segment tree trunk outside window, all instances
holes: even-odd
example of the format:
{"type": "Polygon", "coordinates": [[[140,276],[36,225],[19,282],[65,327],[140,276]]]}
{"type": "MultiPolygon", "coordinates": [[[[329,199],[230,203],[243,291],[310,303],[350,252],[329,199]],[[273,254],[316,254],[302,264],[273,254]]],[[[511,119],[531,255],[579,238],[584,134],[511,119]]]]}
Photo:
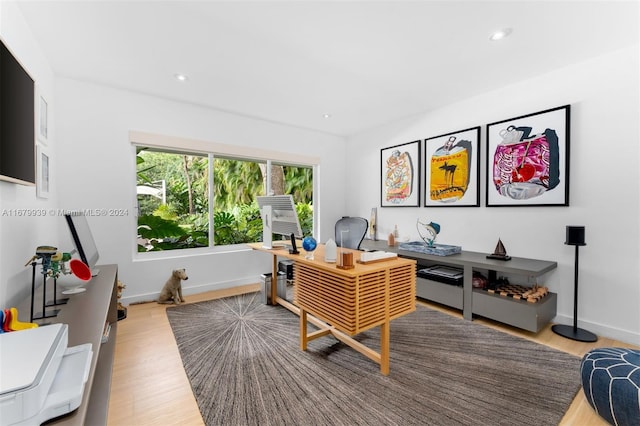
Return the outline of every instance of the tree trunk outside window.
{"type": "MultiPolygon", "coordinates": [[[[285,186],[284,167],[279,165],[271,165],[271,186],[270,191],[266,191],[266,195],[285,195],[285,186]]],[[[263,181],[263,186],[266,187],[266,180],[267,176],[266,169],[266,164],[260,164],[260,169],[262,173],[263,181]]]]}

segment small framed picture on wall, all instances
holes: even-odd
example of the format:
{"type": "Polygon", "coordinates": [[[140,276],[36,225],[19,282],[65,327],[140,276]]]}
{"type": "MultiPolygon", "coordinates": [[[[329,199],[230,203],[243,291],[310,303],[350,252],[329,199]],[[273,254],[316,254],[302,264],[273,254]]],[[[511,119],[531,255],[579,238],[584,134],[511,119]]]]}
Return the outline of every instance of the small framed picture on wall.
{"type": "Polygon", "coordinates": [[[421,140],[411,142],[381,149],[381,207],[419,207],[420,180],[421,140]]]}
{"type": "Polygon", "coordinates": [[[36,192],[37,197],[46,199],[49,198],[50,188],[51,183],[50,178],[50,168],[51,166],[49,154],[45,147],[37,143],[36,148],[37,161],[36,162],[37,171],[36,192]]]}
{"type": "Polygon", "coordinates": [[[49,113],[49,107],[48,103],[38,87],[36,87],[35,94],[35,104],[37,112],[35,115],[36,119],[36,131],[37,139],[41,144],[46,145],[48,141],[49,135],[49,123],[48,119],[49,113]]]}

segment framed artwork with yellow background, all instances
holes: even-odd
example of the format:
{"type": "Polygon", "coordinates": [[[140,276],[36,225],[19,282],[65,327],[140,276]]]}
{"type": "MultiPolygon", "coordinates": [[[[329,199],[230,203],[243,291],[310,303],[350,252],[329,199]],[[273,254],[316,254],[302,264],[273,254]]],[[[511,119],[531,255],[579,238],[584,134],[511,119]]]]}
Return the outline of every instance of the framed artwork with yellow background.
{"type": "Polygon", "coordinates": [[[424,207],[479,207],[480,148],[480,125],[469,129],[457,131],[426,139],[425,144],[425,184],[424,207]]]}

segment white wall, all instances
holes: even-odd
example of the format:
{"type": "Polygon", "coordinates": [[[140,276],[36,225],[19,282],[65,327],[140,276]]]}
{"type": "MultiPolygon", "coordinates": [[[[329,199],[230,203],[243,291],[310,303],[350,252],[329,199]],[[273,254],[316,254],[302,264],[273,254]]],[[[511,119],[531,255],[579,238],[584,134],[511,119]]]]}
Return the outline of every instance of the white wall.
{"type": "MultiPolygon", "coordinates": [[[[58,79],[56,85],[58,128],[58,165],[57,182],[60,207],[64,209],[124,209],[130,213],[125,217],[88,217],[101,256],[100,263],[118,263],[119,277],[127,287],[123,295],[123,302],[150,300],[156,297],[173,268],[186,267],[190,279],[182,284],[186,294],[256,282],[260,274],[271,271],[270,256],[248,250],[245,246],[227,251],[213,253],[209,250],[196,250],[193,255],[173,252],[161,259],[142,259],[134,252],[135,218],[135,150],[128,139],[130,130],[177,137],[320,157],[319,182],[319,198],[316,205],[321,208],[320,238],[323,242],[332,235],[334,222],[345,212],[345,193],[342,184],[345,174],[345,146],[342,138],[275,124],[167,100],[68,79],[58,79]]],[[[68,239],[67,232],[61,232],[61,240],[68,239]]]]}
{"type": "MultiPolygon", "coordinates": [[[[36,187],[26,186],[0,181],[0,308],[5,309],[15,305],[19,301],[30,294],[31,276],[31,268],[24,266],[34,253],[37,245],[57,245],[56,215],[48,215],[49,210],[56,207],[56,188],[51,189],[49,199],[36,199],[36,187]],[[31,216],[42,211],[47,212],[45,216],[31,216]]],[[[35,81],[40,92],[55,110],[55,100],[53,96],[53,73],[39,47],[33,38],[15,3],[11,2],[0,2],[0,34],[4,42],[35,81]]],[[[55,113],[49,114],[49,135],[47,146],[50,157],[53,179],[55,179],[56,159],[55,151],[57,140],[55,129],[55,113]]],[[[29,321],[29,313],[19,312],[19,316],[22,321],[29,321]]]]}
{"type": "MultiPolygon", "coordinates": [[[[627,49],[434,111],[351,137],[346,148],[339,138],[71,80],[56,80],[14,2],[0,2],[0,34],[38,83],[49,104],[52,191],[49,200],[37,199],[34,188],[0,182],[0,209],[119,208],[133,212],[134,160],[127,133],[131,130],[321,156],[320,182],[321,238],[323,242],[333,234],[333,223],[343,214],[369,217],[371,207],[378,207],[381,238],[398,224],[402,238],[416,239],[415,222],[418,217],[433,220],[442,224],[441,242],[463,245],[466,250],[491,252],[501,237],[510,255],[556,260],[560,267],[542,279],[559,297],[557,322],[571,323],[573,300],[573,248],[564,245],[565,225],[586,225],[587,245],[581,249],[579,325],[603,335],[640,345],[640,315],[639,208],[640,186],[638,173],[639,153],[638,49],[627,49]],[[502,208],[380,208],[379,149],[566,104],[572,104],[570,207],[502,208]]],[[[254,281],[258,274],[269,270],[268,258],[248,251],[190,256],[159,260],[135,261],[131,237],[136,221],[131,214],[125,217],[100,217],[90,218],[103,263],[119,263],[121,280],[126,284],[125,299],[144,300],[155,297],[171,268],[182,265],[190,270],[187,293],[254,281]]],[[[0,215],[0,306],[10,306],[29,293],[30,269],[23,266],[37,245],[50,244],[65,250],[71,246],[62,218],[53,214],[38,218],[0,215]]],[[[485,176],[484,125],[481,175],[485,176]]],[[[480,196],[484,205],[484,184],[480,196]]]]}
{"type": "Polygon", "coordinates": [[[371,207],[380,206],[380,149],[386,147],[481,125],[481,206],[485,205],[486,153],[486,124],[571,103],[570,207],[378,208],[379,238],[385,238],[397,223],[401,239],[419,239],[415,226],[416,219],[434,220],[443,227],[438,242],[460,245],[466,250],[491,253],[500,237],[510,255],[558,261],[558,269],[543,277],[542,283],[558,294],[558,322],[573,324],[574,247],[564,245],[566,225],[585,225],[587,246],[580,249],[578,325],[596,333],[640,345],[639,196],[640,192],[639,159],[639,86],[638,47],[635,46],[483,95],[434,111],[375,129],[348,139],[347,158],[357,158],[348,170],[347,207],[349,214],[369,217],[371,207]]]}
{"type": "Polygon", "coordinates": [[[60,209],[114,208],[128,210],[129,215],[124,217],[88,217],[101,255],[100,263],[118,263],[119,277],[127,286],[123,302],[154,299],[173,267],[187,267],[191,279],[185,283],[185,294],[258,281],[259,274],[270,271],[270,257],[244,248],[215,253],[200,249],[190,255],[174,255],[168,258],[141,260],[134,251],[135,160],[128,136],[132,130],[320,157],[317,209],[321,213],[316,235],[323,241],[332,236],[334,222],[345,213],[345,198],[343,184],[346,169],[344,139],[336,137],[119,90],[55,77],[15,3],[0,1],[0,35],[39,85],[40,90],[49,102],[49,137],[47,145],[51,159],[51,193],[49,199],[37,199],[35,188],[0,182],[0,228],[0,306],[8,307],[16,304],[30,293],[31,269],[24,266],[38,245],[53,245],[64,251],[73,249],[60,209]],[[45,210],[47,214],[42,217],[12,215],[17,211],[45,210]]]}

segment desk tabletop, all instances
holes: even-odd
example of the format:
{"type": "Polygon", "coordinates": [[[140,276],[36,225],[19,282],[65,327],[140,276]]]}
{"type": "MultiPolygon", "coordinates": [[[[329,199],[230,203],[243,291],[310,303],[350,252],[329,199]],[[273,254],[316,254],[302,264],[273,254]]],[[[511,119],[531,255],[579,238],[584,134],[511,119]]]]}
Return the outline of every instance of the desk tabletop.
{"type": "MultiPolygon", "coordinates": [[[[338,259],[340,252],[353,252],[354,268],[350,269],[342,269],[338,267],[336,262],[327,262],[324,260],[325,254],[325,244],[319,244],[314,252],[314,259],[307,259],[305,256],[307,252],[300,247],[299,254],[289,254],[289,247],[281,247],[267,248],[263,247],[261,242],[257,243],[249,243],[248,246],[255,250],[266,252],[276,256],[294,260],[324,270],[330,271],[347,276],[356,276],[377,271],[382,271],[387,269],[410,264],[416,264],[415,259],[410,259],[398,257],[386,259],[379,261],[365,264],[359,263],[362,251],[351,249],[338,247],[338,259]]],[[[302,246],[301,241],[298,246],[302,246]]]]}

